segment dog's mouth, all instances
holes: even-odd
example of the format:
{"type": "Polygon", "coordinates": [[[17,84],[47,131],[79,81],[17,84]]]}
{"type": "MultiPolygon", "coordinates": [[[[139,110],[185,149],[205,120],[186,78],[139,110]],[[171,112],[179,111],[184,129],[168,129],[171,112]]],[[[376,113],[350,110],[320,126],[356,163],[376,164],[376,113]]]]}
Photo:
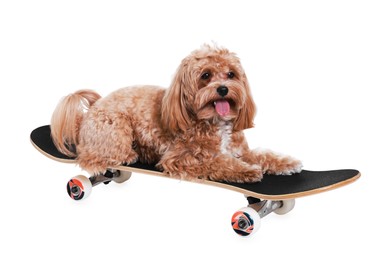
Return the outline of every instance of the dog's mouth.
{"type": "Polygon", "coordinates": [[[224,116],[228,115],[230,113],[230,109],[231,105],[234,105],[232,100],[220,99],[212,102],[213,107],[214,105],[215,110],[219,115],[223,117],[224,116]]]}

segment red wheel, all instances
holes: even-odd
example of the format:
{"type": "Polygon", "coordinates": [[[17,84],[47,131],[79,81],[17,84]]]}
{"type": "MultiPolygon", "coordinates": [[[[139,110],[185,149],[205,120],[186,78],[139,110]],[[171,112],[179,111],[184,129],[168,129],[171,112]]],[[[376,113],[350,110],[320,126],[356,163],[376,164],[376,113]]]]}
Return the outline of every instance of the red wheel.
{"type": "Polygon", "coordinates": [[[257,211],[250,207],[244,207],[233,214],[231,221],[231,224],[233,229],[238,235],[243,236],[248,236],[255,233],[258,229],[260,225],[260,217],[257,212],[257,211]]]}
{"type": "Polygon", "coordinates": [[[92,190],[92,185],[88,177],[81,175],[75,177],[68,181],[67,186],[67,191],[69,196],[74,200],[80,200],[84,199],[90,195],[92,190]]]}

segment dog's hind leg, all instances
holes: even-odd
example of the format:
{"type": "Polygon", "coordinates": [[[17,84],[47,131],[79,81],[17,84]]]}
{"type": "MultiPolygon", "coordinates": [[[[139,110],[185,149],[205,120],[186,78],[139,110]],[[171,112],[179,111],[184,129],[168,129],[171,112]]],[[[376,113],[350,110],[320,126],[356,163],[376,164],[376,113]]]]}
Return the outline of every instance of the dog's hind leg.
{"type": "Polygon", "coordinates": [[[101,113],[96,113],[94,119],[89,118],[86,118],[81,127],[79,145],[77,146],[78,162],[81,167],[90,173],[95,174],[102,174],[109,168],[125,164],[135,163],[138,159],[138,154],[132,147],[134,139],[134,133],[129,119],[121,115],[109,116],[105,115],[101,113]]]}

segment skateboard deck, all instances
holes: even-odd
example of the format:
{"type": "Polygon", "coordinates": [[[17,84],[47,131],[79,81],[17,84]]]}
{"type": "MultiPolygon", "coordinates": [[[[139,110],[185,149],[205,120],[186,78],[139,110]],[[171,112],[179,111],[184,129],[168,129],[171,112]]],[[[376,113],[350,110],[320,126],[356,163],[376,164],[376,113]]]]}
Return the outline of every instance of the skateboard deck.
{"type": "MultiPolygon", "coordinates": [[[[247,197],[249,205],[237,211],[232,218],[232,227],[236,233],[243,236],[247,236],[253,233],[257,230],[261,218],[272,212],[279,214],[285,214],[293,209],[295,204],[293,199],[328,191],[352,183],[360,177],[359,171],[352,169],[345,169],[343,170],[315,171],[303,170],[299,173],[287,176],[279,175],[270,175],[266,174],[260,182],[252,183],[235,183],[221,182],[206,180],[185,180],[232,190],[243,194],[247,197]]],[[[79,200],[87,197],[91,190],[92,186],[102,183],[106,184],[112,180],[119,183],[123,182],[130,178],[132,172],[135,172],[168,178],[181,179],[177,177],[170,176],[156,169],[154,165],[143,164],[139,162],[134,164],[118,166],[108,170],[105,174],[88,178],[82,176],[78,176],[70,180],[67,185],[68,193],[72,199],[79,200]]],[[[49,124],[37,128],[31,132],[30,138],[33,145],[37,150],[51,159],[65,163],[76,163],[75,158],[68,157],[57,150],[51,138],[51,133],[49,124]]]]}
{"type": "MultiPolygon", "coordinates": [[[[265,175],[262,181],[255,183],[236,183],[220,182],[205,180],[190,180],[193,182],[215,186],[236,191],[255,198],[273,200],[291,199],[319,193],[340,187],[351,183],[360,177],[359,171],[351,169],[345,169],[343,170],[315,171],[303,170],[299,173],[287,176],[279,175],[265,175]]],[[[75,158],[71,158],[63,154],[57,150],[52,141],[50,133],[50,126],[46,125],[33,130],[31,134],[31,141],[36,149],[48,157],[59,162],[70,163],[76,163],[75,158]]],[[[156,169],[154,165],[143,164],[138,162],[134,164],[115,167],[113,169],[129,172],[138,172],[163,177],[179,179],[178,177],[172,177],[163,173],[156,169]]]]}

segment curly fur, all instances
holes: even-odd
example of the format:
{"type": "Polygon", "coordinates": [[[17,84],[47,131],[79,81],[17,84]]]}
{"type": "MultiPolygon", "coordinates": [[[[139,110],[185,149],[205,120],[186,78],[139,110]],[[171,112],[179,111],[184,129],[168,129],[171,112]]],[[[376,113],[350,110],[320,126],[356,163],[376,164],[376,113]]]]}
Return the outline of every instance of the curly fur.
{"type": "Polygon", "coordinates": [[[184,178],[236,182],[253,182],[260,181],[264,173],[273,174],[290,174],[301,170],[301,162],[290,157],[278,155],[270,151],[250,150],[242,130],[252,127],[256,109],[245,73],[236,55],[226,49],[206,45],[193,52],[182,61],[171,84],[167,89],[155,86],[137,86],[120,89],[103,98],[93,91],[81,90],[64,98],[53,113],[51,125],[53,142],[61,152],[71,156],[77,156],[77,161],[82,168],[93,174],[103,173],[107,168],[139,161],[143,163],[155,164],[167,174],[180,176],[184,178]],[[70,147],[76,147],[76,152],[70,147]],[[227,88],[223,92],[222,87],[227,88]]]}

